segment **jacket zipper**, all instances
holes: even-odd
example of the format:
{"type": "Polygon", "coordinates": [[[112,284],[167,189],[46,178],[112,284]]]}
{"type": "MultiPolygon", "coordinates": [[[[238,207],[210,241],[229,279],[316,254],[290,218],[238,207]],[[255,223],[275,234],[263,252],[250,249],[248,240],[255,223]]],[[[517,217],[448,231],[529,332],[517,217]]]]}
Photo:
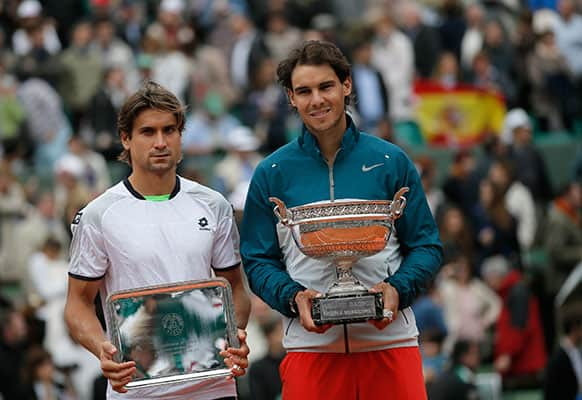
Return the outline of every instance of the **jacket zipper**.
{"type": "Polygon", "coordinates": [[[334,164],[338,154],[341,150],[341,146],[340,148],[338,148],[335,154],[332,162],[325,160],[328,167],[328,176],[330,188],[330,201],[333,202],[335,201],[335,183],[333,170],[334,164]]]}

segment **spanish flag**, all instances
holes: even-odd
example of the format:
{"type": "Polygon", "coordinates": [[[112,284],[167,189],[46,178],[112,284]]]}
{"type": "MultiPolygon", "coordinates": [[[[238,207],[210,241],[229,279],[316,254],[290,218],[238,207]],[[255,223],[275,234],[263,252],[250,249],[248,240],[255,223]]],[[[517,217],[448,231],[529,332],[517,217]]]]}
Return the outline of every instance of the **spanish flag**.
{"type": "Polygon", "coordinates": [[[451,88],[447,88],[432,81],[420,80],[415,83],[415,117],[426,142],[431,145],[453,147],[464,147],[479,143],[483,137],[492,134],[500,134],[506,110],[505,100],[500,93],[467,85],[458,85],[451,88]]]}

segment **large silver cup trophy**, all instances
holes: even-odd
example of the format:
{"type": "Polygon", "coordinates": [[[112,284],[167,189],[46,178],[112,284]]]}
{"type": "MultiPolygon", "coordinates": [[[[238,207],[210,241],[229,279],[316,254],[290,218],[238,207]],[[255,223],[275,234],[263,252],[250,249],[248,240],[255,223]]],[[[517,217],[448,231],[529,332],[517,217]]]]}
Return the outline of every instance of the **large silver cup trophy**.
{"type": "Polygon", "coordinates": [[[309,257],[330,262],[331,266],[335,267],[336,279],[326,293],[321,297],[312,300],[312,316],[315,324],[344,324],[384,318],[382,293],[370,293],[366,287],[360,283],[352,273],[352,269],[360,258],[371,256],[383,250],[386,246],[394,227],[394,221],[400,217],[406,205],[405,193],[409,191],[409,187],[401,187],[392,200],[332,201],[297,207],[287,208],[282,200],[273,196],[268,199],[275,204],[274,213],[282,224],[291,230],[293,239],[302,253],[309,257]]]}

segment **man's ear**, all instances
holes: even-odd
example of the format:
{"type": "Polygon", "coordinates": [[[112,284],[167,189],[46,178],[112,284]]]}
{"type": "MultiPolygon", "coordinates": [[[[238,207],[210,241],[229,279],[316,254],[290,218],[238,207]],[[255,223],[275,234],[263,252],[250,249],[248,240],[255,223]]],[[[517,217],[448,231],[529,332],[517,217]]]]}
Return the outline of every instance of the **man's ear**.
{"type": "Polygon", "coordinates": [[[294,94],[292,90],[291,89],[287,89],[287,95],[292,106],[296,108],[296,106],[294,98],[294,94]]]}
{"type": "Polygon", "coordinates": [[[352,80],[351,76],[348,76],[343,83],[343,92],[344,96],[349,96],[352,92],[352,80]]]}
{"type": "Polygon", "coordinates": [[[121,132],[120,137],[122,145],[125,150],[129,150],[129,143],[131,138],[130,137],[126,132],[121,132]]]}

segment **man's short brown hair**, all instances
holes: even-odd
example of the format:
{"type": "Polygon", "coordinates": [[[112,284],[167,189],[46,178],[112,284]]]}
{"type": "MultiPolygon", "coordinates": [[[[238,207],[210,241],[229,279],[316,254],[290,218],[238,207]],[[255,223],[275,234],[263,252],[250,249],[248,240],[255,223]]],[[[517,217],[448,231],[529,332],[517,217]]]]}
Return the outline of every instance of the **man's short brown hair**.
{"type": "MultiPolygon", "coordinates": [[[[178,130],[182,132],[185,125],[185,108],[174,94],[157,83],[152,81],[146,81],[139,90],[129,97],[123,105],[118,115],[117,122],[117,128],[120,139],[124,133],[130,138],[135,120],[143,110],[153,109],[172,113],[176,119],[178,130]]],[[[129,152],[124,149],[119,156],[118,159],[131,165],[131,158],[129,152]]]]}
{"type": "MultiPolygon", "coordinates": [[[[302,43],[302,46],[291,51],[288,57],[279,63],[277,70],[278,81],[284,88],[292,91],[292,84],[291,79],[293,71],[297,65],[329,65],[334,71],[341,83],[344,83],[351,75],[351,66],[345,56],[337,46],[331,42],[313,40],[302,43]]],[[[350,100],[349,96],[345,97],[345,104],[348,105],[350,100]]]]}

